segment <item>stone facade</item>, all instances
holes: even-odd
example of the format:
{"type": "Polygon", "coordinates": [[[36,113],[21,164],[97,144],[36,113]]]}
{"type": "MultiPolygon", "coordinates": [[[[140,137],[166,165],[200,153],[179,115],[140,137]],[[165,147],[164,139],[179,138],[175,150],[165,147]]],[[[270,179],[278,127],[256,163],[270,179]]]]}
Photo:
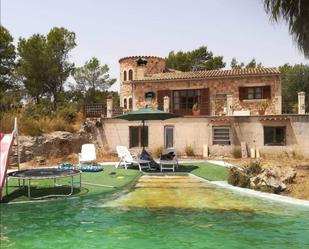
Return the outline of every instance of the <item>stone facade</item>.
{"type": "Polygon", "coordinates": [[[163,73],[166,69],[166,61],[162,58],[154,56],[133,56],[129,57],[124,57],[119,60],[120,66],[120,106],[124,108],[124,100],[127,99],[127,110],[129,105],[129,98],[133,98],[133,94],[134,95],[132,82],[137,79],[137,77],[141,72],[143,76],[148,74],[163,73]],[[142,58],[147,60],[147,64],[139,67],[137,64],[137,59],[142,58]],[[132,70],[132,80],[129,79],[129,71],[132,70]],[[125,79],[125,75],[126,73],[126,81],[125,79]]]}
{"type": "MultiPolygon", "coordinates": [[[[120,59],[120,80],[121,85],[120,89],[121,103],[121,107],[128,106],[128,99],[131,98],[132,104],[130,109],[136,109],[147,106],[158,107],[158,92],[164,90],[169,90],[173,91],[177,90],[202,89],[208,89],[209,95],[208,107],[209,111],[208,115],[224,115],[242,112],[248,113],[250,115],[257,115],[261,105],[267,103],[266,114],[281,114],[281,82],[279,72],[272,69],[255,69],[233,70],[216,70],[210,71],[209,75],[204,73],[208,71],[190,72],[184,72],[172,71],[166,68],[166,61],[162,58],[149,56],[143,57],[134,56],[120,59]],[[266,87],[270,86],[270,97],[266,99],[246,99],[240,100],[240,87],[266,87]],[[151,92],[155,94],[155,98],[150,101],[144,97],[146,92],[151,92]],[[147,61],[147,64],[140,66],[137,61],[142,58],[147,61]],[[128,70],[132,70],[133,74],[132,80],[128,80],[128,70]],[[127,75],[127,80],[124,82],[124,75],[125,71],[127,75]],[[230,106],[227,106],[227,98],[230,94],[229,100],[230,106]],[[124,104],[125,98],[127,103],[124,104]]],[[[173,113],[173,99],[171,96],[171,110],[173,113]]]]}
{"type": "MultiPolygon", "coordinates": [[[[226,106],[226,95],[232,95],[232,111],[240,111],[249,110],[251,115],[257,115],[259,107],[261,102],[265,101],[264,99],[258,100],[239,100],[239,87],[262,86],[271,85],[271,98],[268,102],[268,106],[266,110],[266,114],[281,114],[281,87],[280,78],[276,76],[267,77],[263,76],[256,76],[254,77],[227,78],[219,79],[209,79],[205,80],[201,79],[195,80],[160,81],[158,82],[143,82],[135,84],[135,91],[134,91],[136,103],[136,108],[144,107],[146,104],[144,97],[144,92],[153,92],[157,94],[159,90],[170,90],[199,89],[208,88],[210,95],[210,115],[224,115],[224,109],[226,106]],[[225,96],[222,100],[221,96],[225,96]]],[[[157,107],[157,102],[156,100],[151,104],[155,107],[157,107]]]]}

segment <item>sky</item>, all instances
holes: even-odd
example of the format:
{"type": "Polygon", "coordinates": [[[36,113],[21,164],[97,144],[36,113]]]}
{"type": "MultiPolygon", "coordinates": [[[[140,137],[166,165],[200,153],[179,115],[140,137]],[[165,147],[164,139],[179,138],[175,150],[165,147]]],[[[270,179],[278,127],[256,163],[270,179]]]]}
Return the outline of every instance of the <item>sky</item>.
{"type": "Polygon", "coordinates": [[[233,57],[242,62],[249,62],[253,57],[265,66],[277,67],[286,63],[309,63],[298,50],[289,33],[287,25],[283,23],[278,24],[271,21],[264,11],[262,0],[160,0],[154,1],[138,0],[1,0],[1,24],[7,28],[17,43],[20,37],[28,38],[35,33],[47,34],[51,28],[56,26],[65,28],[76,33],[77,47],[72,50],[70,59],[77,66],[81,66],[93,56],[97,57],[102,63],[110,65],[110,75],[118,81],[110,90],[119,90],[119,65],[118,60],[123,57],[134,55],[150,55],[166,57],[171,50],[178,51],[189,51],[205,45],[216,55],[223,56],[228,68],[233,57]]]}

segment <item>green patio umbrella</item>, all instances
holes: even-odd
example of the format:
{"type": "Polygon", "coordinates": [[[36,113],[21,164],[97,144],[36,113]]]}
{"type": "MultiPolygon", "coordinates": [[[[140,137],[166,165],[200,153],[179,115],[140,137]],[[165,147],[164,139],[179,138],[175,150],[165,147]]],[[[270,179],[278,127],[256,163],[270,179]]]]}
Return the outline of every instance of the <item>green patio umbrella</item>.
{"type": "Polygon", "coordinates": [[[163,120],[180,117],[182,116],[172,113],[166,112],[159,110],[151,108],[141,108],[138,110],[126,113],[125,114],[114,117],[114,118],[127,120],[130,121],[138,121],[138,120],[142,121],[143,126],[142,131],[143,134],[142,139],[142,143],[143,149],[144,151],[144,133],[145,121],[148,120],[163,120]]]}

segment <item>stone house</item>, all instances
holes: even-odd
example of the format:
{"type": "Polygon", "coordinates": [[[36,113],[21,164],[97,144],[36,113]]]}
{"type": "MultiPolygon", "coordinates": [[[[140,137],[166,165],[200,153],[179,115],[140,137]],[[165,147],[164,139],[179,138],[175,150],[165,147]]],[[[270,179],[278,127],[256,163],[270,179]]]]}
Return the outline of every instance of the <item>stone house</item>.
{"type": "MultiPolygon", "coordinates": [[[[304,93],[299,93],[299,114],[289,115],[281,113],[281,90],[280,71],[275,68],[267,68],[181,72],[168,69],[163,58],[152,56],[133,56],[120,59],[120,102],[125,111],[134,110],[146,106],[150,106],[183,115],[184,117],[162,121],[146,121],[145,138],[146,146],[149,151],[154,151],[159,147],[175,147],[179,154],[184,154],[186,147],[191,146],[197,155],[230,156],[235,147],[240,147],[243,143],[249,155],[251,151],[262,153],[260,155],[297,154],[309,155],[309,115],[305,114],[304,105],[305,98],[304,93]],[[198,106],[198,110],[193,112],[193,106],[198,106]],[[265,110],[264,115],[260,113],[261,109],[265,110]]],[[[133,150],[140,152],[141,148],[142,132],[141,122],[132,122],[109,118],[103,118],[102,134],[106,151],[115,151],[116,145],[124,145],[133,150]]],[[[112,110],[110,105],[107,110],[112,110]]]]}
{"type": "Polygon", "coordinates": [[[254,115],[258,114],[259,109],[266,109],[266,114],[281,114],[281,88],[280,73],[278,69],[274,68],[264,68],[229,70],[221,70],[182,72],[168,69],[163,58],[151,56],[133,56],[120,59],[120,86],[121,106],[125,109],[134,110],[147,105],[163,110],[164,97],[167,97],[169,103],[168,107],[169,111],[187,116],[193,115],[193,105],[200,111],[194,114],[211,116],[224,115],[254,115]]]}

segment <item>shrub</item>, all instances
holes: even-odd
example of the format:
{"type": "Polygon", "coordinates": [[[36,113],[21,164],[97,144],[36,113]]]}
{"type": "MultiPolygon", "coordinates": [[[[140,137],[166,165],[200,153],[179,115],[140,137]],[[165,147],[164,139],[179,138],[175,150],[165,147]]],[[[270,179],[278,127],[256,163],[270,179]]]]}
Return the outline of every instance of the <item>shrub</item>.
{"type": "Polygon", "coordinates": [[[192,146],[186,146],[185,151],[186,155],[189,156],[193,156],[194,155],[194,151],[192,146]]]}
{"type": "Polygon", "coordinates": [[[304,158],[304,156],[301,152],[297,151],[293,151],[293,158],[297,160],[303,160],[304,158]]]}
{"type": "Polygon", "coordinates": [[[73,129],[72,125],[68,124],[63,118],[56,118],[52,120],[51,129],[51,130],[56,131],[63,131],[74,132],[74,127],[73,129]]]}
{"type": "Polygon", "coordinates": [[[59,108],[56,112],[56,116],[63,118],[63,119],[69,123],[74,123],[76,121],[77,115],[77,110],[71,106],[67,106],[69,107],[63,107],[59,108]]]}
{"type": "Polygon", "coordinates": [[[163,151],[163,146],[160,146],[154,150],[154,154],[155,158],[158,158],[162,155],[163,151]]]}
{"type": "Polygon", "coordinates": [[[250,164],[249,164],[245,167],[245,171],[247,174],[253,176],[251,175],[256,175],[260,173],[262,170],[262,168],[259,161],[252,161],[254,162],[250,162],[250,164]]]}
{"type": "Polygon", "coordinates": [[[38,121],[34,119],[24,118],[23,117],[20,121],[19,127],[20,131],[21,134],[33,136],[39,136],[43,134],[43,131],[38,121]]]}
{"type": "Polygon", "coordinates": [[[50,102],[46,101],[42,101],[42,103],[38,104],[28,104],[23,108],[22,112],[22,116],[29,118],[38,119],[46,117],[50,117],[52,113],[52,105],[50,102]]]}
{"type": "Polygon", "coordinates": [[[241,171],[236,168],[231,168],[229,172],[228,181],[228,183],[234,186],[237,186],[245,188],[250,186],[250,178],[246,173],[241,171]]]}
{"type": "Polygon", "coordinates": [[[234,147],[232,153],[233,157],[236,158],[241,158],[242,156],[241,152],[241,148],[239,147],[234,147]]]}
{"type": "Polygon", "coordinates": [[[1,113],[0,122],[0,130],[5,133],[9,133],[12,132],[14,125],[14,118],[18,115],[12,112],[7,112],[5,113],[1,113]]]}

